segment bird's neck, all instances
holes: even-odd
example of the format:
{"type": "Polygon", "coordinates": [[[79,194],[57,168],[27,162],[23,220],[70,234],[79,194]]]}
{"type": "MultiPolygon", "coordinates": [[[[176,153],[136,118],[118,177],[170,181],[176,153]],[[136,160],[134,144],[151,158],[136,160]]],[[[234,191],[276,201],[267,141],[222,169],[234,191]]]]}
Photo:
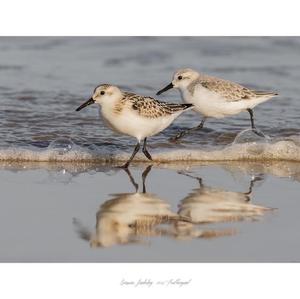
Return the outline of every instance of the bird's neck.
{"type": "Polygon", "coordinates": [[[179,89],[182,99],[185,100],[191,96],[192,94],[190,88],[189,90],[189,86],[182,88],[179,89]]]}
{"type": "Polygon", "coordinates": [[[123,105],[122,106],[122,101],[123,97],[121,96],[119,97],[113,98],[108,101],[107,101],[100,106],[102,106],[101,108],[102,114],[105,118],[109,119],[115,115],[121,112],[123,105]]]}

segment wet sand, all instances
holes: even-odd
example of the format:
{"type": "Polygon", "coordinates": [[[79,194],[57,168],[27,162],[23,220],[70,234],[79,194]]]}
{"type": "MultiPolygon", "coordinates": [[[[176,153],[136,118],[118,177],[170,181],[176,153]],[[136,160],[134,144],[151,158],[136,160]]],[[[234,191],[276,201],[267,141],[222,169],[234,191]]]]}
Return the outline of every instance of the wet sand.
{"type": "Polygon", "coordinates": [[[135,162],[128,173],[111,165],[67,162],[52,163],[0,162],[0,185],[2,197],[0,215],[1,222],[0,231],[0,262],[285,262],[300,262],[299,215],[300,206],[299,195],[300,163],[292,162],[262,162],[192,163],[185,162],[153,165],[135,162]]]}

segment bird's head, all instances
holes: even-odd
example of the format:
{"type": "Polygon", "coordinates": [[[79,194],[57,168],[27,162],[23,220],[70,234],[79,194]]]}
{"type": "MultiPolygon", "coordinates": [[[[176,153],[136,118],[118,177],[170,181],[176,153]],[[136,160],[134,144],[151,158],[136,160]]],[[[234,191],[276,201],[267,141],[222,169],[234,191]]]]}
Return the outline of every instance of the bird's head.
{"type": "Polygon", "coordinates": [[[174,73],[172,82],[165,87],[156,93],[159,95],[164,92],[172,88],[184,89],[195,80],[199,77],[199,73],[198,72],[194,70],[189,68],[184,68],[186,69],[180,69],[178,70],[174,73]]]}
{"type": "Polygon", "coordinates": [[[85,102],[75,110],[79,111],[87,106],[88,106],[94,103],[99,103],[97,104],[101,105],[107,102],[111,102],[121,97],[122,93],[120,89],[116,86],[115,86],[108,84],[101,84],[95,88],[93,94],[90,99],[85,102]]]}

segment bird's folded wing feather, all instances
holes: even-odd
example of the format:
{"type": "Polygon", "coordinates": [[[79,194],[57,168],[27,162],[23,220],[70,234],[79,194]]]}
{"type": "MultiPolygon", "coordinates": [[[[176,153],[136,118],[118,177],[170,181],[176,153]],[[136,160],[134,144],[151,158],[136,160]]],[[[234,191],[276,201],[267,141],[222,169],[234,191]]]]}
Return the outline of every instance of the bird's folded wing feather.
{"type": "Polygon", "coordinates": [[[204,87],[213,92],[217,93],[223,97],[229,102],[239,101],[240,100],[247,100],[256,98],[269,96],[271,97],[277,95],[276,93],[271,92],[267,92],[255,91],[245,87],[233,82],[225,80],[215,78],[211,79],[212,78],[206,78],[208,79],[204,79],[200,80],[200,84],[204,87]]]}
{"type": "Polygon", "coordinates": [[[158,101],[153,98],[149,97],[145,97],[137,96],[136,95],[129,98],[129,99],[132,103],[132,109],[136,111],[141,116],[148,118],[154,118],[161,117],[173,114],[179,111],[186,109],[186,107],[182,104],[175,104],[164,102],[158,101]]]}

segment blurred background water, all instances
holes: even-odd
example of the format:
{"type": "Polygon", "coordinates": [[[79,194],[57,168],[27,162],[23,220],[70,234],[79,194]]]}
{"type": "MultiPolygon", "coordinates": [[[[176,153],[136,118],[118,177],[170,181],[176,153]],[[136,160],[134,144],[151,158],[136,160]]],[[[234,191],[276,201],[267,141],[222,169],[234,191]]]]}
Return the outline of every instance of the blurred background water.
{"type": "MultiPolygon", "coordinates": [[[[84,147],[112,150],[131,151],[127,146],[135,143],[135,139],[113,133],[103,125],[96,106],[92,106],[80,112],[75,112],[76,107],[90,96],[95,86],[102,83],[109,83],[118,85],[125,90],[152,96],[162,87],[169,83],[175,69],[183,67],[191,67],[203,72],[238,82],[248,87],[279,92],[280,96],[256,107],[255,114],[257,127],[269,136],[278,138],[297,134],[300,128],[300,102],[298,97],[300,89],[300,37],[295,37],[0,37],[0,133],[2,137],[0,141],[0,149],[28,147],[35,149],[46,148],[57,139],[84,147]]],[[[149,148],[213,148],[230,144],[238,133],[250,126],[249,113],[242,113],[233,117],[217,120],[209,120],[203,130],[193,132],[179,144],[171,144],[166,140],[182,128],[194,126],[200,122],[199,114],[188,112],[177,119],[175,123],[165,131],[150,139],[149,148]]],[[[180,102],[179,91],[173,90],[157,98],[172,102],[180,102]]]]}

